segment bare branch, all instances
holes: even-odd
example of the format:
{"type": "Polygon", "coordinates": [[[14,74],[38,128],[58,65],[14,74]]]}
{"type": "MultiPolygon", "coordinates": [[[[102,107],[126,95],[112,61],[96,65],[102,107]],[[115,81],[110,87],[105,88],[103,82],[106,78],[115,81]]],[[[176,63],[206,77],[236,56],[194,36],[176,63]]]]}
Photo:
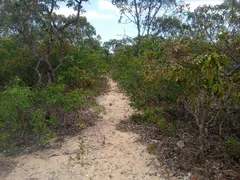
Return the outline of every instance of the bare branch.
{"type": "Polygon", "coordinates": [[[38,69],[41,62],[42,61],[38,61],[38,62],[35,68],[34,69],[36,72],[38,76],[38,84],[44,86],[45,86],[43,82],[42,84],[42,75],[39,71],[38,69]]]}
{"type": "Polygon", "coordinates": [[[231,72],[227,74],[227,76],[231,76],[238,72],[240,72],[240,63],[239,65],[235,66],[231,72]]]}

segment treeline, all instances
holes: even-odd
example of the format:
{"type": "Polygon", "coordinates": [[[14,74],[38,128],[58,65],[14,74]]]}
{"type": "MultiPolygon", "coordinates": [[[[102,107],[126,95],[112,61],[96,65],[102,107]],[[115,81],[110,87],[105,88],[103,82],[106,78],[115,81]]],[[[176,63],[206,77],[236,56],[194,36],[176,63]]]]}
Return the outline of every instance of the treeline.
{"type": "Polygon", "coordinates": [[[103,77],[107,70],[105,59],[99,39],[93,26],[88,22],[86,18],[81,16],[84,0],[60,1],[18,0],[20,1],[1,1],[0,8],[0,80],[0,144],[1,150],[10,145],[9,142],[16,141],[23,141],[28,136],[37,137],[35,140],[45,143],[49,138],[53,138],[61,127],[60,120],[57,115],[61,112],[71,112],[87,106],[89,99],[94,96],[94,87],[99,85],[102,81],[103,77]],[[70,8],[74,8],[76,14],[68,17],[56,14],[55,10],[59,8],[60,3],[64,3],[70,8]]]}
{"type": "Polygon", "coordinates": [[[133,106],[142,113],[134,115],[132,120],[146,124],[154,124],[161,129],[168,135],[182,136],[178,132],[178,125],[182,123],[190,128],[190,132],[193,134],[195,147],[196,145],[198,149],[197,155],[193,161],[206,157],[210,154],[220,155],[224,152],[229,155],[226,159],[233,159],[239,162],[240,154],[240,75],[240,5],[239,1],[233,0],[225,0],[223,4],[212,6],[200,6],[191,12],[188,4],[172,5],[172,11],[165,14],[159,17],[154,17],[151,24],[142,23],[150,13],[145,13],[153,7],[149,5],[150,1],[145,1],[145,3],[137,4],[132,1],[124,7],[123,2],[118,6],[127,12],[127,8],[133,6],[144,9],[142,14],[132,12],[136,18],[134,20],[139,16],[144,20],[134,23],[142,28],[150,27],[150,33],[140,34],[138,38],[132,39],[127,37],[122,40],[112,40],[105,43],[105,48],[109,55],[109,60],[112,64],[112,75],[126,91],[130,98],[133,106]]]}

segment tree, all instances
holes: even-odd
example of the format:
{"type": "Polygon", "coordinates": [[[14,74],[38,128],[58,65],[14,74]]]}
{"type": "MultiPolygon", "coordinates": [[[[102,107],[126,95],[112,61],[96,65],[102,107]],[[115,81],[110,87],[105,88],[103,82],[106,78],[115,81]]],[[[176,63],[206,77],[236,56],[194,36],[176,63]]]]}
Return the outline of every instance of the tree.
{"type": "MultiPolygon", "coordinates": [[[[78,21],[74,24],[69,25],[69,26],[70,27],[66,28],[64,36],[69,41],[70,45],[77,46],[82,46],[86,44],[86,41],[90,40],[94,40],[94,36],[96,36],[96,31],[94,27],[87,21],[86,17],[80,17],[78,21]]],[[[67,18],[63,16],[62,15],[63,20],[64,18],[66,22],[67,20],[67,18]]]]}
{"type": "Polygon", "coordinates": [[[158,17],[154,23],[152,28],[154,35],[162,37],[166,39],[171,38],[178,38],[182,35],[184,34],[184,30],[188,28],[189,26],[183,23],[182,22],[182,21],[175,17],[171,17],[171,16],[169,17],[158,17]]]}
{"type": "Polygon", "coordinates": [[[158,18],[155,22],[155,31],[157,35],[162,36],[168,40],[160,40],[156,43],[148,39],[142,40],[143,53],[136,57],[132,52],[122,51],[116,54],[113,63],[115,63],[114,76],[118,78],[120,83],[126,90],[133,102],[132,105],[140,110],[159,107],[163,107],[168,111],[173,113],[175,118],[178,111],[188,116],[190,122],[194,122],[194,126],[198,128],[199,133],[199,142],[202,155],[204,155],[206,148],[210,147],[208,136],[219,134],[221,138],[224,132],[229,134],[239,131],[240,125],[239,119],[240,99],[240,39],[240,23],[239,19],[240,11],[240,2],[235,0],[226,0],[223,4],[215,6],[203,6],[196,8],[193,12],[185,11],[184,7],[180,7],[178,14],[170,14],[158,18]]]}
{"type": "Polygon", "coordinates": [[[113,4],[120,9],[120,14],[121,14],[119,22],[126,23],[132,23],[136,24],[138,35],[137,35],[139,43],[141,40],[141,36],[147,35],[145,36],[148,37],[151,33],[151,29],[154,22],[159,14],[163,12],[160,12],[166,10],[170,7],[176,4],[176,0],[112,0],[113,4]]]}
{"type": "MultiPolygon", "coordinates": [[[[193,12],[189,12],[187,18],[188,29],[189,39],[180,38],[183,34],[179,34],[180,41],[171,41],[165,48],[166,56],[169,61],[170,65],[174,70],[168,69],[168,72],[175,72],[177,80],[181,79],[181,83],[185,83],[186,89],[184,90],[186,94],[179,96],[186,111],[190,113],[194,118],[199,128],[202,150],[206,144],[206,139],[209,126],[218,127],[219,133],[221,136],[224,125],[230,125],[233,131],[235,129],[239,129],[239,122],[236,117],[230,115],[239,110],[239,90],[240,56],[239,48],[240,42],[240,34],[239,27],[240,23],[239,19],[240,5],[239,1],[233,0],[226,0],[223,4],[212,7],[213,6],[203,6],[196,8],[193,12]],[[223,117],[227,114],[227,117],[223,117]]],[[[175,26],[171,27],[174,31],[175,26]]]]}
{"type": "Polygon", "coordinates": [[[73,7],[76,11],[76,15],[65,18],[61,16],[55,15],[57,14],[53,11],[59,7],[58,3],[62,2],[66,2],[66,0],[19,0],[15,1],[11,0],[9,1],[3,1],[1,8],[0,20],[3,22],[0,29],[5,30],[4,34],[8,34],[10,36],[17,36],[24,41],[27,46],[31,49],[31,52],[35,59],[35,67],[33,67],[38,77],[38,84],[43,86],[47,86],[56,81],[56,75],[58,70],[62,64],[63,57],[59,56],[59,59],[55,60],[52,54],[55,48],[60,47],[64,44],[64,40],[62,38],[67,28],[72,25],[77,23],[79,21],[80,13],[82,9],[82,2],[86,2],[89,0],[68,0],[66,5],[69,7],[73,7]]]}
{"type": "Polygon", "coordinates": [[[240,11],[240,2],[236,0],[225,0],[223,4],[212,7],[213,6],[208,6],[198,7],[195,11],[188,14],[188,23],[190,26],[190,37],[194,37],[196,33],[201,39],[211,43],[217,52],[221,54],[226,54],[233,62],[233,66],[229,70],[228,75],[232,76],[234,73],[239,72],[240,68],[240,58],[238,48],[239,44],[240,28],[240,21],[239,17],[240,11]]]}

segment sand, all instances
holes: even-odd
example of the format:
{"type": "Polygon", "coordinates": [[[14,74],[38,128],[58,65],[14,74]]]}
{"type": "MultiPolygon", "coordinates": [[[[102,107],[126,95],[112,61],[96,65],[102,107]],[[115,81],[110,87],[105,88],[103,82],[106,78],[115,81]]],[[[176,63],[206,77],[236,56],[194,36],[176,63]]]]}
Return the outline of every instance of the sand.
{"type": "Polygon", "coordinates": [[[139,135],[129,132],[123,132],[116,130],[116,125],[122,120],[127,120],[128,118],[134,111],[129,105],[129,100],[123,93],[119,91],[117,85],[113,80],[108,78],[108,82],[110,87],[110,91],[102,95],[97,98],[97,102],[104,107],[105,111],[101,113],[102,118],[98,120],[94,126],[85,129],[78,135],[74,137],[69,137],[59,140],[57,139],[52,141],[53,145],[61,143],[60,147],[42,150],[12,159],[17,162],[17,166],[13,169],[11,173],[0,178],[6,180],[78,180],[106,180],[110,179],[117,180],[150,180],[161,179],[158,169],[158,161],[153,155],[149,154],[146,147],[137,141],[139,135]]]}

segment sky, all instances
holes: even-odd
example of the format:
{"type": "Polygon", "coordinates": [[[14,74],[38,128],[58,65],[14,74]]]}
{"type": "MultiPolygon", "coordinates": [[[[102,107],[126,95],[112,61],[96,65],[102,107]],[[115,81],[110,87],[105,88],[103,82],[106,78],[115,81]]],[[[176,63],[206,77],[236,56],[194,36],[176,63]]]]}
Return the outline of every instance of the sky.
{"type": "MultiPolygon", "coordinates": [[[[124,24],[118,23],[118,22],[120,15],[119,11],[116,7],[112,5],[111,0],[89,0],[89,2],[84,2],[83,4],[83,8],[84,8],[86,12],[82,14],[82,16],[86,16],[88,20],[95,28],[97,33],[101,36],[101,40],[102,42],[107,41],[111,39],[121,39],[126,35],[132,37],[136,37],[137,33],[136,27],[132,24],[124,24]]],[[[185,0],[185,2],[190,4],[192,10],[199,6],[200,5],[209,4],[213,5],[220,4],[224,1],[222,0],[185,0]]],[[[73,9],[65,7],[66,6],[61,6],[59,10],[56,11],[56,13],[61,14],[68,16],[72,14],[75,14],[73,10],[73,9]]]]}

